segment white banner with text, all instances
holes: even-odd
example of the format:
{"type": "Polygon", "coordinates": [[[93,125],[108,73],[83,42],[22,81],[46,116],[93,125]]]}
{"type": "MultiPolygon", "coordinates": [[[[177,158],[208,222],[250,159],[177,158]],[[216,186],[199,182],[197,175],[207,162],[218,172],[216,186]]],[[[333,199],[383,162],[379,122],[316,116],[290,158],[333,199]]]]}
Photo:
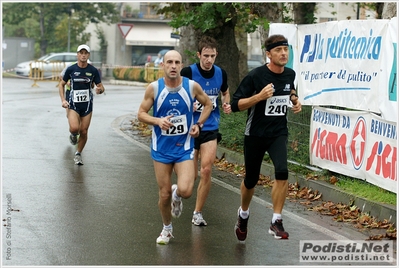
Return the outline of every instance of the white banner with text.
{"type": "Polygon", "coordinates": [[[371,113],[331,109],[319,107],[314,107],[312,111],[310,133],[310,163],[316,166],[349,176],[365,180],[384,189],[397,193],[397,124],[371,113]]]}
{"type": "Polygon", "coordinates": [[[398,34],[397,17],[390,20],[345,20],[314,24],[300,25],[277,23],[270,24],[270,34],[284,34],[292,45],[293,59],[293,67],[297,74],[298,95],[303,105],[328,105],[348,108],[380,114],[383,118],[394,122],[398,122],[397,83],[397,46],[398,34]]]}

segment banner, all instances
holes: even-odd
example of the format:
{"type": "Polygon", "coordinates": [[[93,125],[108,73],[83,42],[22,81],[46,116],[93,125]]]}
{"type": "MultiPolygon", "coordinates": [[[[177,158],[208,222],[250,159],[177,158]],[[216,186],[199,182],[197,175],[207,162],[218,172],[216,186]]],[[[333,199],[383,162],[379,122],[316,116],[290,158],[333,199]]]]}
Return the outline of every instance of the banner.
{"type": "Polygon", "coordinates": [[[394,122],[398,122],[397,83],[397,46],[398,34],[397,17],[390,20],[345,20],[314,24],[299,25],[278,23],[270,24],[269,34],[282,34],[286,36],[293,49],[293,66],[297,76],[297,89],[300,101],[304,105],[330,105],[377,113],[386,119],[394,122]]]}
{"type": "Polygon", "coordinates": [[[382,117],[388,120],[397,122],[398,111],[397,92],[397,52],[398,30],[398,20],[396,16],[395,18],[391,19],[388,25],[387,38],[386,42],[384,42],[382,63],[381,66],[382,69],[379,89],[379,108],[382,117]]]}
{"type": "Polygon", "coordinates": [[[300,71],[298,79],[298,87],[302,89],[304,104],[313,105],[332,105],[379,113],[378,102],[379,84],[383,45],[386,39],[385,34],[388,24],[386,20],[356,21],[347,20],[343,21],[315,24],[298,27],[298,46],[300,71]]]}
{"type": "Polygon", "coordinates": [[[330,109],[319,107],[314,107],[312,111],[310,133],[310,164],[352,177],[361,179],[397,194],[397,124],[386,120],[372,113],[330,109]]]}

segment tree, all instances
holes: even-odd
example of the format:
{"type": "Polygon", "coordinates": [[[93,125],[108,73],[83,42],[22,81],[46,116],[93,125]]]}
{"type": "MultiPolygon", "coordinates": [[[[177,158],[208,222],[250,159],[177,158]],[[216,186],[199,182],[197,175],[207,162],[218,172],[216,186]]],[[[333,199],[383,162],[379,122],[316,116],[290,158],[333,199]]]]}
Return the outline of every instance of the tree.
{"type": "MultiPolygon", "coordinates": [[[[262,4],[255,5],[252,11],[255,16],[268,18],[271,23],[280,23],[285,22],[287,23],[292,22],[292,19],[284,16],[287,12],[287,6],[281,3],[264,3],[262,4]]],[[[265,27],[260,25],[257,30],[259,31],[260,37],[261,47],[264,48],[264,41],[268,38],[269,34],[269,27],[265,27]]],[[[262,49],[263,59],[267,58],[265,54],[265,49],[262,49]]]]}
{"type": "MultiPolygon", "coordinates": [[[[287,16],[287,3],[274,3],[270,2],[250,3],[244,2],[238,3],[195,3],[188,2],[184,3],[168,3],[168,6],[161,8],[157,13],[164,14],[171,19],[170,25],[176,29],[180,29],[181,36],[180,43],[180,52],[188,58],[183,60],[185,65],[192,64],[193,56],[197,49],[198,40],[204,35],[209,35],[215,38],[218,43],[218,55],[216,64],[224,68],[229,75],[229,86],[231,91],[235,91],[240,81],[247,72],[247,33],[251,33],[255,31],[259,31],[261,38],[261,46],[268,35],[269,27],[269,22],[292,22],[293,20],[287,16]],[[187,59],[191,61],[187,63],[187,59]]],[[[314,11],[315,3],[307,3],[295,4],[294,9],[296,12],[296,21],[303,23],[314,23],[314,11]]]]}
{"type": "MultiPolygon", "coordinates": [[[[229,84],[230,90],[234,92],[237,87],[243,75],[239,70],[244,68],[239,68],[239,62],[246,65],[246,59],[247,53],[245,49],[239,50],[237,43],[242,42],[247,42],[247,37],[245,33],[250,33],[256,31],[259,25],[264,28],[268,28],[268,19],[257,14],[257,7],[265,3],[188,3],[171,3],[157,12],[160,14],[164,14],[171,19],[170,25],[176,29],[181,29],[181,37],[180,41],[182,54],[188,56],[189,59],[193,59],[192,54],[196,52],[198,42],[203,35],[208,35],[214,37],[218,43],[218,56],[215,63],[225,69],[229,76],[229,84]],[[240,37],[237,42],[237,36],[241,36],[240,37]]],[[[183,62],[187,65],[192,62],[187,63],[183,62]]],[[[244,46],[240,45],[241,49],[244,46]]]]}
{"type": "Polygon", "coordinates": [[[79,44],[87,43],[90,39],[92,33],[85,32],[87,25],[83,23],[78,19],[80,16],[77,12],[73,12],[73,16],[64,15],[54,30],[54,41],[58,44],[55,48],[52,43],[48,46],[51,48],[51,51],[57,52],[68,51],[64,49],[67,47],[70,48],[76,48],[79,44]]]}
{"type": "MultiPolygon", "coordinates": [[[[66,51],[66,46],[60,44],[58,39],[54,38],[57,27],[66,17],[71,15],[72,10],[75,11],[78,16],[78,21],[85,27],[90,23],[96,23],[103,22],[108,24],[115,23],[120,20],[120,16],[115,4],[113,3],[87,3],[89,2],[82,3],[72,2],[60,3],[54,2],[30,3],[21,2],[17,3],[3,3],[3,25],[21,25],[25,21],[29,19],[39,22],[37,30],[33,28],[33,33],[28,31],[24,31],[25,36],[35,38],[39,44],[40,48],[40,54],[42,55],[46,54],[48,47],[55,48],[63,47],[66,51]]],[[[67,36],[67,31],[63,33],[67,36]]]]}
{"type": "Polygon", "coordinates": [[[382,8],[382,13],[381,15],[383,19],[390,19],[397,16],[397,3],[395,2],[390,2],[388,3],[384,3],[383,10],[382,8]]]}
{"type": "Polygon", "coordinates": [[[294,22],[297,24],[311,24],[315,23],[316,19],[314,15],[314,11],[315,9],[316,3],[312,2],[306,3],[295,2],[294,4],[293,2],[294,22]]]}

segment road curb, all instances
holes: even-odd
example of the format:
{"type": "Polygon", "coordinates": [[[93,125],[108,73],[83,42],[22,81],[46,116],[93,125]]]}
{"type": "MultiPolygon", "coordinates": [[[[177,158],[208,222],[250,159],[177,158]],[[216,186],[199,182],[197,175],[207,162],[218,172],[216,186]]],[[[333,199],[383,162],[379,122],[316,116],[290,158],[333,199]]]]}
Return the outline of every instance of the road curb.
{"type": "MultiPolygon", "coordinates": [[[[301,188],[305,187],[322,192],[322,201],[331,201],[335,203],[349,204],[353,201],[354,205],[358,206],[362,212],[366,212],[370,215],[377,218],[379,220],[388,220],[391,222],[396,224],[397,215],[395,206],[375,202],[344,192],[335,186],[323,181],[309,180],[295,173],[291,172],[289,174],[289,182],[292,183],[298,182],[301,188]]],[[[222,147],[218,146],[217,155],[219,159],[224,157],[228,162],[243,165],[244,163],[244,158],[242,154],[227,149],[222,147]]],[[[263,163],[261,169],[261,175],[272,175],[274,178],[274,167],[267,163],[263,163]]]]}

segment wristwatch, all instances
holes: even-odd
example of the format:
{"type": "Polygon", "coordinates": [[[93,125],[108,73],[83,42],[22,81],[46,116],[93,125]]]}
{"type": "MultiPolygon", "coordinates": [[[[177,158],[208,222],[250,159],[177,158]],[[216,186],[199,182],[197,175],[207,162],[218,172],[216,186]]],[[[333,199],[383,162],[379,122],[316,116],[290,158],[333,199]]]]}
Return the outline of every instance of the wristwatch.
{"type": "Polygon", "coordinates": [[[204,124],[202,124],[199,122],[198,122],[196,124],[199,128],[201,132],[203,125],[204,124]]]}

